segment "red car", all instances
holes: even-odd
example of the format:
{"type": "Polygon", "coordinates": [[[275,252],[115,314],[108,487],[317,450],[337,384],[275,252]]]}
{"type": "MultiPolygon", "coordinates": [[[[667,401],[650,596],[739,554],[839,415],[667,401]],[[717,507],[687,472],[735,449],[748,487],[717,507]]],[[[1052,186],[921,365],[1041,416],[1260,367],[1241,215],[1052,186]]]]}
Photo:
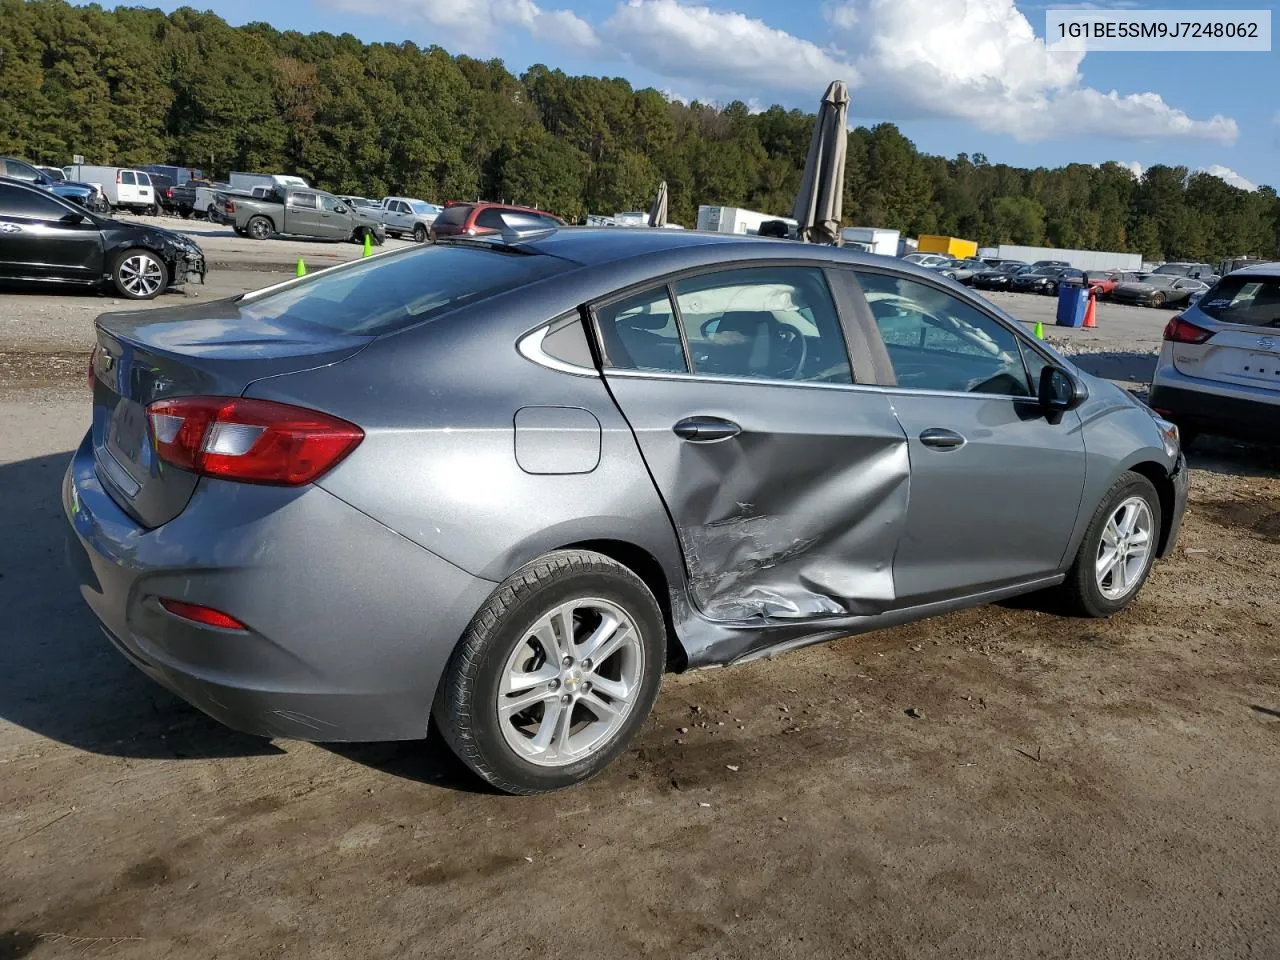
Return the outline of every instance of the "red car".
{"type": "Polygon", "coordinates": [[[564,226],[564,221],[552,214],[532,208],[503,204],[479,202],[475,203],[449,203],[437,217],[429,229],[430,240],[455,236],[480,236],[502,231],[505,225],[502,219],[503,213],[517,213],[545,221],[549,228],[564,226]]]}
{"type": "Polygon", "coordinates": [[[1095,290],[1098,298],[1102,299],[1110,296],[1119,283],[1137,282],[1138,274],[1130,272],[1118,271],[1107,271],[1100,273],[1089,273],[1088,286],[1095,290]]]}

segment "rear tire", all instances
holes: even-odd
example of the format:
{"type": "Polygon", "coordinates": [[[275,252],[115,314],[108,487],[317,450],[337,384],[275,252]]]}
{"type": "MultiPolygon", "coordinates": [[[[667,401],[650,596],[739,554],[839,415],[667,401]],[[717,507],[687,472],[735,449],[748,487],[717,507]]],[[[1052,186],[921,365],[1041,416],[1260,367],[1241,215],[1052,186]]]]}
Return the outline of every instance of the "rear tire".
{"type": "Polygon", "coordinates": [[[111,272],[112,281],[118,293],[124,298],[134,300],[150,300],[162,293],[169,286],[169,275],[167,265],[152,251],[140,248],[133,248],[123,252],[116,260],[111,272]]]}
{"type": "Polygon", "coordinates": [[[596,775],[624,750],[649,713],[657,696],[665,663],[666,641],[663,616],[649,588],[629,569],[601,554],[580,550],[555,551],[525,565],[504,581],[479,610],[450,658],[436,695],[432,717],[452,750],[481,778],[503,792],[524,795],[543,793],[576,784],[596,775]],[[588,644],[603,633],[605,652],[593,663],[588,644]],[[517,701],[528,704],[516,713],[502,705],[517,701]]]}
{"type": "Polygon", "coordinates": [[[249,238],[257,240],[265,240],[269,238],[274,229],[272,222],[265,216],[258,215],[251,218],[245,226],[245,233],[249,238]]]}
{"type": "Polygon", "coordinates": [[[1069,612],[1083,617],[1104,618],[1119,612],[1129,605],[1140,591],[1151,571],[1157,552],[1162,520],[1159,496],[1151,482],[1144,476],[1130,471],[1121,475],[1102,499],[1086,532],[1066,580],[1060,589],[1069,612]],[[1118,551],[1127,557],[1134,546],[1145,547],[1140,564],[1136,558],[1114,565],[1108,574],[1103,570],[1113,549],[1116,531],[1121,534],[1118,551]],[[1125,533],[1122,511],[1132,510],[1135,522],[1132,531],[1125,533]],[[1145,541],[1139,538],[1144,531],[1145,541]]]}

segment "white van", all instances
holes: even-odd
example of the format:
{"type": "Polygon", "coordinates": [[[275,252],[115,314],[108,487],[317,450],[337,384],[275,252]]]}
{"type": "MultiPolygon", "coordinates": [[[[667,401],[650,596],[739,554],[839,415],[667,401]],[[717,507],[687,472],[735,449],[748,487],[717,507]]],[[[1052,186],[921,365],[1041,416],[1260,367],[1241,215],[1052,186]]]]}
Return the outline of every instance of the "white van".
{"type": "Polygon", "coordinates": [[[98,185],[112,208],[124,208],[139,212],[147,211],[156,206],[156,200],[151,179],[146,172],[134,169],[105,166],[81,165],[71,165],[61,168],[68,179],[98,185]]]}

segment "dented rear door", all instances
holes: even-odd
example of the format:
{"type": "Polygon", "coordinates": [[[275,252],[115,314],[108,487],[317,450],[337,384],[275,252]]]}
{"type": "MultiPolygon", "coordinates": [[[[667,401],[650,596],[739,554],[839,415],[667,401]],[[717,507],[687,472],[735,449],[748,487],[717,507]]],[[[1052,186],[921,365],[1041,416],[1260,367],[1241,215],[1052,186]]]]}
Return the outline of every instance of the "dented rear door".
{"type": "MultiPolygon", "coordinates": [[[[661,288],[618,307],[595,311],[610,390],[629,423],[678,534],[688,572],[691,597],[704,616],[718,621],[801,620],[872,614],[894,606],[893,557],[905,523],[909,480],[906,438],[884,393],[849,383],[789,382],[729,376],[723,369],[699,375],[688,368],[707,369],[719,317],[743,317],[746,312],[708,297],[703,314],[684,322],[695,333],[681,341],[666,293],[661,288]]],[[[830,348],[828,337],[810,349],[830,348]]],[[[680,302],[673,283],[671,301],[680,302]]]]}

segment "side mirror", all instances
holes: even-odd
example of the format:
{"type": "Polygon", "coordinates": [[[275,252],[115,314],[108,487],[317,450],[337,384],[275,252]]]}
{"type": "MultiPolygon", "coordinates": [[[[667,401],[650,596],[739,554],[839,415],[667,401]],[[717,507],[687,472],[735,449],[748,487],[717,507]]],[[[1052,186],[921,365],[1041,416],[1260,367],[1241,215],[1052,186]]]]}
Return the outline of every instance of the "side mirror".
{"type": "Polygon", "coordinates": [[[68,212],[61,217],[59,222],[68,225],[75,225],[81,223],[86,219],[84,214],[76,212],[68,212]]]}
{"type": "Polygon", "coordinates": [[[1050,365],[1042,369],[1038,386],[1038,397],[1040,405],[1047,416],[1054,417],[1079,407],[1088,397],[1088,390],[1084,383],[1061,368],[1050,365]]]}
{"type": "Polygon", "coordinates": [[[335,211],[340,214],[344,214],[348,213],[348,208],[341,204],[339,204],[335,207],[335,211]]]}

